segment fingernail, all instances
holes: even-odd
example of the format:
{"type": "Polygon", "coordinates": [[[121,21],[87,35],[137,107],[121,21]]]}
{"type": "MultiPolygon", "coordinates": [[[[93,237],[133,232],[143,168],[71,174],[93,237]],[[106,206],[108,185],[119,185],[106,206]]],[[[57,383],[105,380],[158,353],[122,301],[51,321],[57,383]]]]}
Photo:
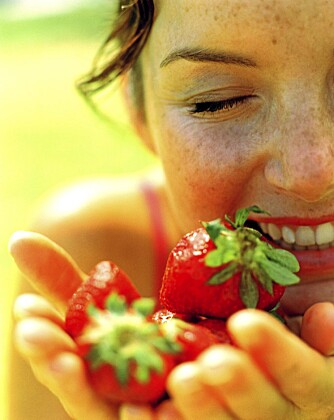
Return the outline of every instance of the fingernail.
{"type": "Polygon", "coordinates": [[[60,353],[55,357],[53,358],[49,364],[49,368],[52,372],[61,374],[69,369],[73,366],[73,358],[76,356],[71,353],[70,353],[62,352],[64,353],[60,353]]]}
{"type": "Polygon", "coordinates": [[[144,406],[134,405],[136,404],[125,403],[127,404],[122,404],[119,410],[119,414],[120,420],[132,420],[139,419],[139,418],[144,420],[150,418],[150,413],[148,408],[144,406]]]}
{"type": "Polygon", "coordinates": [[[30,320],[23,320],[18,323],[14,331],[14,338],[16,343],[20,350],[20,351],[29,352],[34,350],[36,345],[38,341],[37,336],[38,338],[39,332],[36,327],[35,323],[30,322],[30,320]]]}
{"type": "Polygon", "coordinates": [[[201,370],[201,376],[206,383],[212,385],[216,385],[230,382],[234,376],[232,367],[234,358],[229,349],[220,349],[216,348],[209,351],[205,353],[203,357],[199,359],[201,370]]]}
{"type": "Polygon", "coordinates": [[[201,390],[201,384],[199,380],[199,372],[198,368],[195,363],[188,362],[190,363],[184,363],[180,365],[176,368],[172,372],[169,379],[169,383],[171,390],[175,389],[179,393],[188,394],[197,392],[201,390]]]}
{"type": "Polygon", "coordinates": [[[15,319],[20,320],[26,318],[30,315],[31,315],[31,308],[33,307],[34,301],[34,296],[33,296],[29,294],[23,294],[25,295],[18,296],[14,303],[13,312],[15,319]]]}
{"type": "Polygon", "coordinates": [[[27,355],[27,356],[31,355],[35,355],[38,348],[38,337],[37,339],[38,332],[31,325],[27,325],[27,321],[20,321],[17,325],[14,331],[14,337],[13,337],[15,345],[19,352],[27,355]]]}
{"type": "Polygon", "coordinates": [[[160,404],[159,409],[157,415],[158,420],[177,420],[181,419],[181,416],[171,401],[170,400],[164,402],[160,404]]]}

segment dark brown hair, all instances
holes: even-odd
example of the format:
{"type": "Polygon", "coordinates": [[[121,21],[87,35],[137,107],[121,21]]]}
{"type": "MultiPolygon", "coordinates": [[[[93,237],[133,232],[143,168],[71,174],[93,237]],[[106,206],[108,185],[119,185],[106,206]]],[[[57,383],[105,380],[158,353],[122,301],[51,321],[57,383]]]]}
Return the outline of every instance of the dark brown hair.
{"type": "Polygon", "coordinates": [[[112,31],[101,46],[95,59],[91,71],[78,82],[78,89],[88,98],[108,86],[119,77],[135,66],[141,51],[144,46],[151,29],[153,23],[154,13],[154,5],[153,0],[120,0],[114,22],[114,26],[112,31]]]}

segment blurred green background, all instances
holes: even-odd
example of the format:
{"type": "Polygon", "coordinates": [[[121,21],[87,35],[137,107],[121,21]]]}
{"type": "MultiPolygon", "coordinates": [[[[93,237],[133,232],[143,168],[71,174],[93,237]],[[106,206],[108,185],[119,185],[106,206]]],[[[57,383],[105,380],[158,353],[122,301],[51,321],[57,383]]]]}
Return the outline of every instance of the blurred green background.
{"type": "MultiPolygon", "coordinates": [[[[111,19],[110,13],[112,0],[77,2],[80,6],[65,11],[60,9],[55,13],[34,14],[32,7],[21,8],[13,6],[10,0],[0,0],[0,172],[0,276],[2,283],[2,290],[0,294],[1,326],[2,333],[0,374],[2,388],[0,406],[2,411],[6,409],[6,377],[2,370],[6,363],[6,352],[11,330],[11,307],[18,273],[6,249],[10,235],[16,230],[27,229],[32,212],[43,195],[58,187],[75,180],[94,176],[118,174],[140,170],[154,163],[154,159],[142,146],[132,133],[118,92],[106,101],[112,120],[108,123],[94,113],[76,91],[75,80],[88,70],[98,47],[108,33],[111,19]]],[[[0,418],[6,419],[4,412],[0,411],[0,418]]]]}

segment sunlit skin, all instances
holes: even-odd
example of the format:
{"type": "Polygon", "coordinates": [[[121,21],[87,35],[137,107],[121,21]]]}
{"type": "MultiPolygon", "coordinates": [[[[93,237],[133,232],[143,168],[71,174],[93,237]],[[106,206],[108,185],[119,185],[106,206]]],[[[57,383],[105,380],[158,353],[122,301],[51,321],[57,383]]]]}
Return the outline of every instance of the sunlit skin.
{"type": "MultiPolygon", "coordinates": [[[[334,10],[330,2],[297,2],[239,1],[229,2],[215,1],[205,4],[200,1],[182,3],[176,14],[173,2],[165,1],[161,5],[151,39],[143,55],[145,83],[146,101],[146,113],[153,145],[161,158],[166,174],[168,190],[177,220],[183,230],[191,230],[199,219],[208,220],[254,203],[269,211],[275,223],[277,217],[282,225],[312,225],[334,220],[334,181],[333,128],[334,62],[333,57],[334,33],[332,29],[334,10]],[[195,113],[197,103],[230,100],[228,109],[195,113]],[[188,22],[194,22],[200,17],[201,25],[195,28],[188,22]]],[[[313,252],[300,252],[300,262],[306,261],[309,267],[300,274],[308,281],[334,278],[334,248],[328,250],[313,252]]],[[[321,289],[323,298],[328,299],[328,290],[332,292],[331,282],[326,282],[321,289]]]]}
{"type": "MultiPolygon", "coordinates": [[[[153,29],[141,56],[145,97],[145,120],[141,119],[143,113],[130,109],[133,121],[144,142],[160,157],[167,185],[158,189],[171,231],[169,240],[172,244],[176,237],[198,226],[198,222],[233,213],[239,208],[255,204],[270,212],[270,216],[253,216],[254,220],[290,228],[296,233],[299,226],[312,227],[334,221],[334,7],[331,1],[273,0],[210,0],[163,0],[158,3],[153,29]]],[[[232,316],[227,325],[239,348],[220,346],[207,350],[197,361],[177,367],[170,377],[168,385],[172,400],[167,404],[154,410],[147,407],[122,407],[122,419],[158,419],[165,412],[166,418],[191,420],[199,416],[208,420],[235,419],[329,419],[334,417],[334,316],[334,247],[326,245],[327,249],[306,249],[294,251],[301,263],[301,284],[288,289],[282,305],[290,315],[306,316],[296,324],[302,340],[268,315],[248,309],[232,316]]],[[[30,362],[41,382],[59,397],[66,410],[76,419],[113,419],[118,417],[116,408],[108,406],[94,395],[84,377],[80,360],[73,353],[73,344],[64,333],[50,303],[23,295],[14,307],[18,318],[23,318],[16,330],[19,350],[30,362]],[[43,322],[43,337],[37,333],[43,322]],[[65,378],[69,386],[61,387],[65,378]]],[[[12,253],[22,271],[30,276],[34,285],[49,299],[63,309],[70,291],[66,289],[66,276],[57,281],[52,274],[39,268],[61,252],[45,241],[46,261],[34,264],[25,258],[41,239],[24,235],[12,241],[12,253]]],[[[95,212],[93,203],[87,212],[78,210],[77,216],[54,224],[71,229],[71,222],[84,214],[87,223],[95,212]]],[[[52,224],[47,228],[41,216],[41,231],[54,232],[52,224]]],[[[61,260],[65,271],[73,264],[67,257],[61,260]]],[[[78,272],[78,284],[84,274],[78,272]]]]}

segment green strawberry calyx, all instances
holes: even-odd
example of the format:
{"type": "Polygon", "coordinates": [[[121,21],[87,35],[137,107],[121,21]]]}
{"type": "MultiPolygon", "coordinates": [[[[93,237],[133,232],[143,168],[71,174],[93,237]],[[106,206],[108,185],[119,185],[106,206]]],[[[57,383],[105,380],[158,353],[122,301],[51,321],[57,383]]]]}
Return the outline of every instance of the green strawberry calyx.
{"type": "Polygon", "coordinates": [[[85,357],[91,370],[97,369],[103,365],[110,365],[114,370],[116,378],[121,386],[127,386],[131,376],[139,383],[144,384],[149,382],[152,373],[162,374],[164,370],[164,355],[171,354],[178,354],[182,349],[180,345],[169,337],[163,335],[160,326],[148,318],[154,311],[154,299],[142,298],[135,300],[131,305],[127,304],[124,297],[113,292],[106,301],[105,309],[102,310],[91,304],[87,310],[90,321],[83,333],[77,340],[80,345],[89,345],[89,350],[85,357]]]}
{"type": "Polygon", "coordinates": [[[294,255],[287,250],[275,248],[261,239],[262,233],[254,229],[244,225],[251,212],[270,214],[257,206],[253,206],[236,211],[235,220],[231,220],[229,216],[225,216],[225,219],[233,229],[232,230],[223,224],[220,219],[202,223],[210,237],[216,246],[216,249],[209,251],[205,257],[205,264],[210,267],[218,267],[223,266],[221,271],[212,276],[208,281],[208,285],[219,285],[224,283],[236,274],[241,272],[240,291],[239,289],[241,299],[247,308],[256,308],[259,298],[259,291],[255,278],[270,295],[273,295],[273,282],[285,286],[289,286],[297,283],[301,280],[295,273],[300,269],[298,261],[294,255]]]}

